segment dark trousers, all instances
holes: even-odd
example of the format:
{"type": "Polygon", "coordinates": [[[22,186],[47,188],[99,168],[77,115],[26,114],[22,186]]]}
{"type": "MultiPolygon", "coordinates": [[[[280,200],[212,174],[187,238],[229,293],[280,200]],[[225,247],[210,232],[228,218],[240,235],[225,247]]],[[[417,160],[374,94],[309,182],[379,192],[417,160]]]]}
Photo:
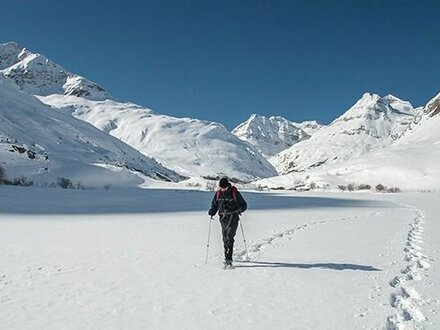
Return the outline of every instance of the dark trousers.
{"type": "Polygon", "coordinates": [[[220,217],[220,221],[222,229],[222,234],[224,246],[225,260],[228,261],[232,261],[234,238],[238,227],[239,219],[239,214],[225,214],[220,217]]]}

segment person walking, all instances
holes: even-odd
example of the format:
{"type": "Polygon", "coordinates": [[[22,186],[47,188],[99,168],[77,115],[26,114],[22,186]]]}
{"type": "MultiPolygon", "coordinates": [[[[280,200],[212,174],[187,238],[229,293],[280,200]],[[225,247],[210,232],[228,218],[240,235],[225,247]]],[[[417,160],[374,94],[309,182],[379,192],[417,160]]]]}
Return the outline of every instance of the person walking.
{"type": "Polygon", "coordinates": [[[227,178],[221,178],[219,182],[219,187],[214,196],[208,213],[212,218],[218,211],[220,219],[219,219],[222,229],[222,235],[224,246],[224,253],[225,257],[224,264],[224,268],[232,267],[232,259],[234,242],[234,238],[238,227],[240,214],[246,211],[247,207],[247,203],[246,202],[236,187],[231,185],[227,178]]]}

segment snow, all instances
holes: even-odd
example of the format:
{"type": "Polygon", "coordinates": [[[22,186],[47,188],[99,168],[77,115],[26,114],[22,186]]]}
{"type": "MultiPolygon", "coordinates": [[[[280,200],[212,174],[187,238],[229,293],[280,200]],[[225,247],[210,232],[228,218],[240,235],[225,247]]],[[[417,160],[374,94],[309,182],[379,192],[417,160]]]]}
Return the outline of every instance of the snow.
{"type": "Polygon", "coordinates": [[[404,133],[415,116],[416,112],[410,103],[389,95],[382,97],[378,95],[366,93],[347,111],[328,126],[321,129],[309,139],[296,144],[270,159],[271,163],[275,166],[280,174],[286,174],[292,172],[306,171],[336,163],[341,163],[390,145],[404,133]]]}
{"type": "Polygon", "coordinates": [[[113,100],[104,88],[78,75],[69,72],[40,53],[33,53],[15,43],[0,44],[0,74],[12,80],[22,91],[39,97],[41,101],[58,108],[63,112],[91,124],[117,138],[149,157],[155,158],[165,166],[185,176],[218,178],[225,175],[242,181],[246,181],[273,176],[277,174],[273,166],[251,145],[242,141],[231,133],[221,124],[189,118],[179,118],[157,114],[150,110],[132,103],[113,100]]]}
{"type": "Polygon", "coordinates": [[[182,177],[116,139],[89,124],[50,108],[37,99],[19,90],[12,82],[0,76],[0,165],[6,169],[7,175],[11,178],[25,176],[39,184],[50,184],[56,181],[58,177],[66,177],[85,186],[102,186],[106,185],[133,186],[144,183],[147,177],[159,180],[168,179],[172,181],[180,181],[182,177]],[[18,152],[16,148],[23,148],[24,152],[18,152]]]}
{"type": "Polygon", "coordinates": [[[315,122],[306,122],[304,125],[292,122],[282,117],[278,116],[267,117],[253,114],[247,121],[237,126],[232,132],[235,135],[241,139],[251,144],[266,157],[274,156],[276,154],[284,150],[301,141],[308,139],[311,136],[303,130],[302,127],[310,129],[316,129],[320,126],[315,122]]]}
{"type": "Polygon", "coordinates": [[[130,103],[125,103],[112,100],[94,101],[79,97],[55,94],[45,97],[39,97],[41,101],[59,109],[63,112],[90,123],[124,142],[148,156],[153,157],[159,161],[165,166],[185,176],[192,177],[211,177],[216,178],[224,175],[243,181],[250,181],[276,175],[276,171],[270,163],[255,149],[232,134],[222,125],[217,123],[188,118],[179,118],[158,114],[149,109],[130,103]]]}
{"type": "Polygon", "coordinates": [[[313,122],[295,123],[279,116],[266,117],[253,115],[231,133],[220,123],[162,115],[136,104],[114,100],[101,86],[66,70],[46,57],[11,42],[0,45],[0,164],[10,178],[25,176],[40,186],[28,188],[0,186],[0,324],[5,329],[113,329],[127,328],[177,329],[362,329],[405,329],[440,328],[440,279],[438,262],[440,251],[439,199],[440,175],[440,93],[424,107],[415,109],[410,103],[391,95],[382,96],[366,93],[346,112],[326,127],[313,122]],[[211,222],[207,214],[213,193],[218,177],[224,175],[237,180],[250,209],[242,215],[243,232],[237,232],[233,270],[221,270],[223,252],[218,220],[211,222]],[[336,187],[380,184],[405,190],[403,194],[337,193],[336,187]],[[66,177],[85,186],[85,190],[41,189],[60,178],[66,177]],[[209,224],[212,228],[209,261],[204,264],[209,224]],[[285,189],[315,189],[335,192],[296,193],[285,189]],[[281,193],[248,191],[244,189],[284,189],[281,193]],[[245,231],[248,249],[244,244],[245,231]]]}
{"type": "Polygon", "coordinates": [[[222,250],[218,220],[212,223],[211,244],[208,264],[204,264],[209,221],[207,211],[213,193],[204,192],[148,189],[70,190],[6,187],[0,185],[0,294],[2,327],[9,329],[98,329],[142,328],[163,329],[223,329],[232,327],[242,329],[384,329],[402,329],[439,328],[440,280],[438,265],[440,236],[438,194],[400,194],[396,195],[323,193],[277,194],[242,192],[249,204],[249,210],[241,217],[251,260],[246,262],[241,232],[236,235],[235,270],[221,270],[222,250]]]}
{"type": "MultiPolygon", "coordinates": [[[[439,188],[440,177],[437,165],[440,159],[439,143],[440,139],[437,133],[439,105],[439,94],[423,108],[414,109],[411,104],[392,95],[382,96],[366,93],[346,112],[327,126],[321,126],[314,121],[295,123],[279,116],[265,117],[254,114],[230,133],[222,124],[189,118],[177,118],[160,114],[142,106],[112,99],[102,87],[68,71],[41,54],[31,52],[15,43],[0,44],[0,74],[10,78],[24,92],[35,95],[43,102],[53,107],[53,110],[89,123],[127,144],[145,156],[152,158],[165,167],[190,179],[177,187],[190,186],[209,189],[212,184],[209,179],[214,180],[222,176],[228,176],[242,183],[253,183],[253,187],[288,188],[307,188],[334,189],[341,185],[364,184],[375,187],[378,183],[406,190],[435,190],[439,188]]],[[[105,162],[92,156],[87,166],[115,172],[121,163],[116,160],[122,156],[117,152],[110,162],[105,162]]],[[[8,170],[17,175],[27,175],[27,164],[20,164],[21,159],[4,151],[2,157],[14,158],[15,165],[8,170]]],[[[131,180],[121,179],[131,185],[166,187],[170,185],[154,182],[142,175],[131,180]]],[[[79,173],[73,162],[65,168],[60,167],[60,171],[79,173]]],[[[99,178],[90,168],[85,176],[77,175],[88,182],[90,177],[99,178]]],[[[118,175],[118,179],[132,175],[128,172],[118,175]]],[[[106,175],[96,183],[103,186],[106,175]]],[[[95,151],[86,146],[81,152],[95,151]]],[[[13,117],[12,122],[19,121],[19,117],[13,117]]],[[[4,139],[11,139],[2,132],[4,139]]],[[[64,121],[67,116],[59,119],[64,121]]]]}
{"type": "MultiPolygon", "coordinates": [[[[295,172],[277,177],[265,179],[255,182],[255,186],[266,186],[270,188],[280,187],[291,188],[300,185],[306,185],[310,187],[312,183],[321,188],[336,188],[340,185],[358,184],[367,184],[374,188],[378,183],[390,187],[397,187],[403,190],[411,191],[438,190],[440,186],[440,142],[440,134],[438,128],[440,124],[440,115],[432,115],[436,109],[435,104],[439,96],[435,96],[424,108],[418,110],[417,114],[407,126],[406,130],[399,134],[399,138],[389,145],[347,160],[347,161],[320,167],[304,172],[295,172]]],[[[344,144],[349,148],[351,143],[344,144]]],[[[325,148],[320,152],[326,152],[325,148]]]]}
{"type": "Polygon", "coordinates": [[[56,93],[60,93],[68,95],[75,95],[84,97],[94,100],[103,100],[112,98],[101,86],[84,78],[69,72],[43,55],[38,53],[33,53],[13,42],[0,44],[0,74],[13,80],[21,89],[30,94],[43,95],[50,95],[56,93]]]}

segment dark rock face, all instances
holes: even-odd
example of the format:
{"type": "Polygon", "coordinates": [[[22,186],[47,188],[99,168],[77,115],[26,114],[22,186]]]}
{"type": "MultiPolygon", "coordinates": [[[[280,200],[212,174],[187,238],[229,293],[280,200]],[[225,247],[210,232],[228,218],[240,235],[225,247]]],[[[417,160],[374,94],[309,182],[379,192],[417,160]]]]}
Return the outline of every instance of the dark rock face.
{"type": "Polygon", "coordinates": [[[13,150],[11,150],[12,152],[16,151],[20,153],[21,154],[25,153],[26,152],[26,148],[14,145],[12,146],[13,150]]]}
{"type": "Polygon", "coordinates": [[[36,159],[37,153],[31,150],[27,149],[24,147],[19,146],[15,145],[12,145],[12,149],[8,150],[11,152],[17,152],[20,154],[24,154],[25,152],[29,159],[36,159]]]}
{"type": "Polygon", "coordinates": [[[433,117],[439,114],[440,112],[440,97],[437,98],[429,103],[427,107],[423,111],[431,117],[433,117]]]}
{"type": "Polygon", "coordinates": [[[30,150],[27,150],[27,154],[29,159],[35,159],[36,157],[36,153],[30,150]]]}

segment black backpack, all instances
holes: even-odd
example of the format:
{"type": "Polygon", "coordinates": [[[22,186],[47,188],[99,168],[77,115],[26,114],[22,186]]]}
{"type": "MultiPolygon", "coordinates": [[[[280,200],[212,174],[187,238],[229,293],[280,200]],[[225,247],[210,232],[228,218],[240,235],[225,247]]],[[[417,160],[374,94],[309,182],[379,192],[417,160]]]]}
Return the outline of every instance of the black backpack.
{"type": "Polygon", "coordinates": [[[235,212],[239,209],[237,201],[237,188],[234,186],[231,187],[232,199],[228,198],[229,199],[222,199],[223,192],[220,190],[217,191],[216,196],[216,200],[219,204],[219,208],[222,212],[235,212]]]}

